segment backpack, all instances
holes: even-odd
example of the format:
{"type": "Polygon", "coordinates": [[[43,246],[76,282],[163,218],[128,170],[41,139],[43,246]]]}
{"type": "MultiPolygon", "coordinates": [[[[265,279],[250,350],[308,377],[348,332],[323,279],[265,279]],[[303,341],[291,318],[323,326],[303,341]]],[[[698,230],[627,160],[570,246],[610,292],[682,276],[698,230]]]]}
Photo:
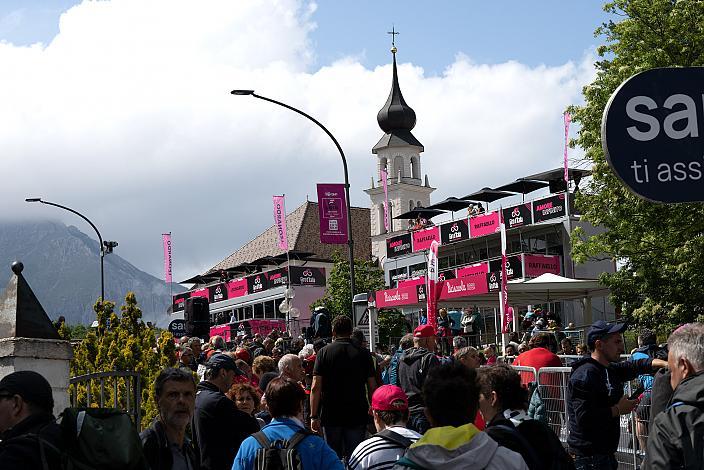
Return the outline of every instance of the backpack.
{"type": "Polygon", "coordinates": [[[60,427],[65,449],[58,449],[40,436],[36,436],[39,442],[40,453],[43,457],[47,450],[60,453],[62,463],[61,467],[65,470],[149,470],[148,464],[143,454],[141,440],[128,414],[117,409],[101,408],[66,408],[61,415],[60,427]]]}
{"type": "Polygon", "coordinates": [[[315,316],[314,337],[319,338],[328,338],[332,336],[332,328],[330,319],[328,314],[324,311],[319,311],[315,316]]]}
{"type": "Polygon", "coordinates": [[[263,432],[260,431],[252,435],[261,446],[256,452],[252,470],[303,470],[303,465],[297,450],[296,446],[312,433],[305,431],[298,431],[288,440],[278,440],[271,442],[263,432]]]}
{"type": "Polygon", "coordinates": [[[486,431],[488,435],[498,442],[501,447],[502,445],[500,436],[501,432],[505,435],[511,435],[520,446],[522,447],[525,454],[514,449],[509,449],[521,454],[526,464],[530,470],[534,470],[542,467],[542,463],[533,446],[516,427],[503,424],[496,424],[491,426],[487,426],[486,431]]]}
{"type": "Polygon", "coordinates": [[[404,449],[407,449],[413,442],[412,440],[400,434],[395,432],[388,429],[384,429],[374,435],[399,446],[404,449]]]}
{"type": "Polygon", "coordinates": [[[524,437],[536,452],[540,460],[545,466],[545,470],[575,470],[574,463],[559,439],[548,425],[539,421],[530,419],[522,422],[516,428],[520,434],[524,437]]]}

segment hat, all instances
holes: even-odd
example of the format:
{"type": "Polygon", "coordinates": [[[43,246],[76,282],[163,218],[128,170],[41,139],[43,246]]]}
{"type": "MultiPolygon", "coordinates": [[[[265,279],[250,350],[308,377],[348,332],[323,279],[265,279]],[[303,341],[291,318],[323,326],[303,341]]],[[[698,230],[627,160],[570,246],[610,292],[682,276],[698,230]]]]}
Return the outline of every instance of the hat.
{"type": "Polygon", "coordinates": [[[237,348],[235,352],[235,356],[239,359],[243,360],[246,362],[250,362],[251,358],[251,355],[249,351],[245,348],[237,348]]]}
{"type": "Polygon", "coordinates": [[[5,395],[20,395],[24,401],[31,403],[50,413],[53,411],[54,403],[53,396],[50,384],[43,376],[36,372],[27,370],[28,371],[16,371],[4,377],[0,382],[0,396],[5,395]]]}
{"type": "Polygon", "coordinates": [[[436,337],[436,333],[435,328],[431,325],[421,325],[415,328],[413,336],[417,338],[436,337]]]}
{"type": "Polygon", "coordinates": [[[375,390],[373,394],[371,406],[373,410],[382,411],[402,411],[408,409],[408,399],[406,394],[400,387],[393,385],[383,385],[375,390]]]}
{"type": "Polygon", "coordinates": [[[596,340],[602,339],[606,336],[613,333],[621,333],[627,329],[627,323],[615,323],[610,325],[603,320],[598,320],[591,325],[587,335],[587,344],[592,347],[595,344],[596,340]]]}
{"type": "Polygon", "coordinates": [[[216,353],[209,358],[205,364],[206,369],[223,369],[230,370],[234,371],[237,375],[244,375],[242,371],[238,368],[235,362],[229,355],[221,353],[216,353]]]}

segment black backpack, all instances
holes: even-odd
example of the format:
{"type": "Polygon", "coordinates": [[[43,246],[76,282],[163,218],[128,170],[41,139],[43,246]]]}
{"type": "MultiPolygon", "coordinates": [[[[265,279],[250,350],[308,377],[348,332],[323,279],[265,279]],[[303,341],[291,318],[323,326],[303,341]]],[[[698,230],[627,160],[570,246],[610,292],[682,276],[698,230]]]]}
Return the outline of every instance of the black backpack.
{"type": "Polygon", "coordinates": [[[305,431],[298,431],[288,440],[276,440],[271,442],[264,433],[261,431],[252,435],[261,446],[256,452],[252,470],[303,470],[303,465],[297,451],[296,446],[312,433],[305,431]]]}
{"type": "Polygon", "coordinates": [[[61,434],[65,448],[60,450],[37,434],[29,436],[38,439],[40,453],[44,469],[48,470],[46,455],[50,453],[59,453],[61,457],[61,468],[67,470],[148,470],[148,465],[143,454],[141,441],[138,433],[128,414],[117,409],[99,408],[66,408],[61,415],[61,434]]]}
{"type": "Polygon", "coordinates": [[[537,454],[539,459],[544,465],[546,470],[575,470],[574,462],[562,444],[549,425],[537,420],[529,419],[521,422],[517,427],[518,432],[527,440],[537,454]]]}
{"type": "Polygon", "coordinates": [[[315,316],[314,335],[315,338],[328,338],[332,336],[332,330],[331,321],[329,315],[326,310],[322,310],[317,312],[315,316]]]}

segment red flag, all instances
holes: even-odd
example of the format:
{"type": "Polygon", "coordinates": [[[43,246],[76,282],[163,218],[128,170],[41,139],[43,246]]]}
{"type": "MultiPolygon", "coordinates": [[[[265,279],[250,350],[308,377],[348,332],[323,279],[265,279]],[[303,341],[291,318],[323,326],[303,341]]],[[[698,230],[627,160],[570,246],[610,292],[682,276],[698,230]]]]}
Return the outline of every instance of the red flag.
{"type": "Polygon", "coordinates": [[[437,330],[437,301],[439,294],[437,287],[438,277],[438,242],[434,239],[430,246],[428,259],[427,274],[428,283],[427,296],[427,323],[437,330]]]}

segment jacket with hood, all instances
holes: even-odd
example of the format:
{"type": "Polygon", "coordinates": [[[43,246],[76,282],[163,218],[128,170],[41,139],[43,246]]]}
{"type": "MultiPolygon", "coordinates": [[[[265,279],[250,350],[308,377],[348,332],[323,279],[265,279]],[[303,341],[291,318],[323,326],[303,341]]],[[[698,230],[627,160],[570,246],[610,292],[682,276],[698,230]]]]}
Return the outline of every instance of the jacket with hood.
{"type": "Polygon", "coordinates": [[[413,347],[405,351],[401,358],[398,369],[398,377],[399,385],[407,395],[410,414],[422,412],[424,406],[424,402],[422,396],[422,390],[423,384],[429,370],[434,367],[440,364],[439,359],[431,352],[424,348],[413,347]]]}
{"type": "Polygon", "coordinates": [[[611,408],[624,396],[624,383],[652,370],[652,358],[612,363],[607,368],[589,356],[574,362],[568,384],[567,401],[567,408],[569,427],[568,445],[571,451],[580,456],[603,455],[613,455],[617,450],[620,434],[619,417],[611,417],[611,408]]]}
{"type": "Polygon", "coordinates": [[[647,447],[647,458],[644,469],[700,469],[704,460],[704,371],[682,381],[674,393],[670,407],[655,418],[654,425],[650,432],[647,447]]]}
{"type": "Polygon", "coordinates": [[[451,469],[476,470],[511,470],[515,469],[529,470],[521,455],[506,448],[500,446],[484,432],[479,431],[472,423],[457,427],[449,426],[429,429],[419,440],[410,446],[404,457],[398,460],[393,469],[398,470],[417,469],[438,469],[442,468],[451,469]]]}

